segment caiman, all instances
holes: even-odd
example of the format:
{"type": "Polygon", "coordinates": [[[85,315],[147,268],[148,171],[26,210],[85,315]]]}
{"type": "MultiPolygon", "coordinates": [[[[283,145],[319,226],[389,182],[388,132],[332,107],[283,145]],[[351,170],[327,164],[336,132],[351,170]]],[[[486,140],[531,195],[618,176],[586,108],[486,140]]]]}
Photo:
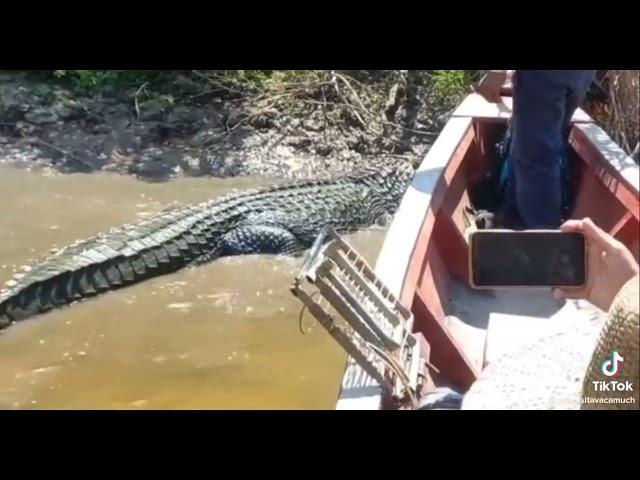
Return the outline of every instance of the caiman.
{"type": "Polygon", "coordinates": [[[12,279],[0,293],[0,330],[15,322],[112,290],[118,289],[158,276],[171,273],[186,267],[205,263],[224,256],[248,254],[299,254],[311,246],[323,227],[331,225],[339,232],[347,233],[372,225],[382,217],[394,214],[414,174],[414,164],[395,160],[372,163],[354,172],[325,180],[301,181],[233,194],[196,205],[181,206],[165,210],[144,220],[122,226],[71,245],[12,279]]]}

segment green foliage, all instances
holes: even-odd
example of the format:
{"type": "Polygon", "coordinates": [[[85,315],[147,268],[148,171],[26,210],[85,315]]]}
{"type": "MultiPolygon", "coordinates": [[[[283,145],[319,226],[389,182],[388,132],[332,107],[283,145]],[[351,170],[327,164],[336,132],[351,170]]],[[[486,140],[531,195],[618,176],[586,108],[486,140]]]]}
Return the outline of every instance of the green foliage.
{"type": "Polygon", "coordinates": [[[433,91],[437,98],[444,103],[453,104],[458,103],[470,90],[472,85],[479,80],[483,71],[473,70],[435,70],[432,75],[432,85],[433,91]]]}
{"type": "Polygon", "coordinates": [[[146,82],[151,82],[159,80],[169,72],[167,71],[139,70],[54,70],[54,76],[58,78],[69,81],[76,87],[85,90],[89,90],[102,87],[123,85],[128,86],[138,86],[146,82]]]}
{"type": "MultiPolygon", "coordinates": [[[[187,71],[157,70],[54,70],[53,75],[62,80],[70,82],[74,87],[85,90],[109,87],[138,87],[145,83],[156,85],[162,83],[170,85],[175,81],[178,85],[185,77],[204,85],[203,79],[187,71]]],[[[248,87],[252,89],[277,89],[279,85],[290,83],[303,83],[321,80],[327,73],[321,70],[218,70],[201,72],[225,84],[248,87]]],[[[469,91],[472,84],[478,80],[482,72],[477,70],[435,70],[428,75],[432,90],[437,99],[449,103],[456,103],[469,91]]],[[[398,71],[346,71],[352,78],[369,83],[394,83],[398,71]]]]}
{"type": "Polygon", "coordinates": [[[315,81],[321,78],[324,72],[319,70],[225,70],[216,72],[215,77],[224,83],[231,83],[248,87],[253,87],[260,90],[267,90],[275,88],[283,84],[290,83],[311,81],[315,81]]]}
{"type": "Polygon", "coordinates": [[[433,93],[442,100],[454,102],[460,99],[464,94],[468,84],[466,73],[464,70],[436,70],[433,75],[433,93]]]}
{"type": "Polygon", "coordinates": [[[151,70],[56,70],[52,73],[56,78],[70,83],[73,87],[87,91],[109,87],[133,87],[137,88],[146,83],[150,85],[166,87],[164,91],[179,90],[187,83],[192,82],[188,87],[193,87],[197,82],[203,90],[207,86],[206,77],[217,80],[219,84],[238,87],[242,89],[259,90],[276,88],[283,83],[311,81],[320,79],[323,74],[323,71],[313,70],[300,71],[292,70],[230,70],[202,71],[200,76],[189,71],[161,70],[157,71],[151,70]]]}

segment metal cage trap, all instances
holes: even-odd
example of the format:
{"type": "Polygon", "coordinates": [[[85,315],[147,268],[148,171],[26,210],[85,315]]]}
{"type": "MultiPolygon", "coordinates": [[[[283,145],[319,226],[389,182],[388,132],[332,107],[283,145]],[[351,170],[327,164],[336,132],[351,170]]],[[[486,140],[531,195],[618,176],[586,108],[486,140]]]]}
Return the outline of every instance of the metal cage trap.
{"type": "Polygon", "coordinates": [[[380,385],[384,392],[400,405],[415,409],[430,380],[427,370],[429,347],[421,334],[412,334],[413,316],[395,297],[376,275],[363,258],[353,248],[340,238],[333,228],[327,226],[317,238],[291,288],[292,292],[345,351],[380,385]],[[340,317],[346,322],[346,326],[338,325],[336,317],[340,317]]]}

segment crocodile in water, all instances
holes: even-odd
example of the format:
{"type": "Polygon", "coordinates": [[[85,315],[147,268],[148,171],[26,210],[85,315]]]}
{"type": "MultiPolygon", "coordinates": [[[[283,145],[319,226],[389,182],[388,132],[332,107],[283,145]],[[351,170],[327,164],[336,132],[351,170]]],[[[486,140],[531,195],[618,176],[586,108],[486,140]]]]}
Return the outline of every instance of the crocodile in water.
{"type": "Polygon", "coordinates": [[[101,293],[131,285],[159,275],[168,274],[188,266],[201,264],[223,256],[260,253],[273,254],[298,254],[309,248],[323,227],[331,225],[339,232],[346,233],[374,224],[380,217],[394,213],[414,174],[412,163],[395,160],[367,165],[355,172],[328,180],[300,181],[268,188],[247,191],[213,200],[197,205],[183,206],[163,211],[147,219],[120,227],[71,245],[9,281],[5,290],[0,291],[0,330],[15,322],[101,293]]]}

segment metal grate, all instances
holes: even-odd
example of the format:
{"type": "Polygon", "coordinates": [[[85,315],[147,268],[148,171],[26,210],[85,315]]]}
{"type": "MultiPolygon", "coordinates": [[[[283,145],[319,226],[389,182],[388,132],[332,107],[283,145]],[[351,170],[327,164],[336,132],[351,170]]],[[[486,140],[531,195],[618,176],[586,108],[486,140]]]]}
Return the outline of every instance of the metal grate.
{"type": "Polygon", "coordinates": [[[327,227],[317,238],[291,288],[293,294],[300,300],[315,318],[341,346],[392,398],[401,403],[417,404],[427,372],[421,344],[412,333],[413,316],[380,280],[362,257],[354,249],[338,236],[333,228],[327,227]]]}

